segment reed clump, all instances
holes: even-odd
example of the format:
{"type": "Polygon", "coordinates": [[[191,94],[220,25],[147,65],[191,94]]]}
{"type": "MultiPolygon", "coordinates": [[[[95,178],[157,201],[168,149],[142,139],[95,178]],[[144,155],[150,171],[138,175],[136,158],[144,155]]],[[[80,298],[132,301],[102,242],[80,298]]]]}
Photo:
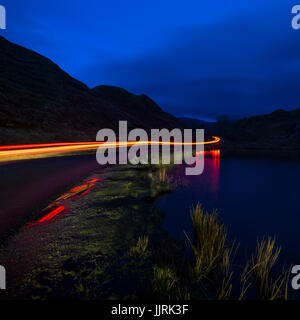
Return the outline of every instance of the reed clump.
{"type": "Polygon", "coordinates": [[[196,204],[198,205],[191,210],[191,217],[193,225],[193,242],[187,237],[193,251],[195,262],[194,273],[198,281],[200,281],[205,278],[214,270],[220,267],[228,268],[229,267],[223,264],[229,263],[229,252],[226,246],[227,231],[223,224],[219,223],[216,210],[211,214],[205,213],[201,204],[196,204]]]}
{"type": "Polygon", "coordinates": [[[257,298],[264,300],[287,299],[288,295],[289,273],[284,270],[277,275],[274,271],[274,267],[277,263],[281,248],[276,245],[275,238],[269,237],[257,242],[257,246],[249,261],[246,264],[240,276],[240,293],[233,285],[233,281],[234,270],[232,261],[235,244],[228,246],[227,231],[223,224],[219,222],[216,210],[210,214],[205,212],[201,204],[197,204],[191,211],[191,216],[193,228],[193,241],[187,238],[193,253],[194,263],[191,270],[191,281],[197,284],[207,297],[215,297],[215,290],[217,299],[224,300],[232,299],[234,294],[240,300],[245,298],[249,288],[254,285],[257,293],[257,298]]]}
{"type": "Polygon", "coordinates": [[[280,247],[276,246],[276,242],[275,238],[268,237],[267,239],[262,239],[261,241],[257,241],[257,246],[255,252],[247,263],[244,270],[242,277],[242,282],[245,283],[251,281],[251,277],[255,283],[258,296],[263,300],[268,300],[283,299],[287,300],[288,296],[288,290],[289,276],[288,272],[283,270],[281,274],[277,275],[273,271],[274,267],[278,259],[281,249],[280,247]]]}
{"type": "MultiPolygon", "coordinates": [[[[209,213],[205,212],[201,204],[197,204],[191,211],[193,234],[192,240],[186,234],[188,247],[180,246],[173,242],[163,242],[160,247],[151,252],[152,258],[152,291],[153,297],[158,299],[181,300],[197,299],[202,300],[238,300],[249,299],[271,300],[288,299],[289,272],[284,271],[277,273],[275,269],[281,250],[276,244],[275,238],[268,237],[257,242],[256,249],[244,267],[236,266],[233,262],[237,247],[235,243],[229,246],[226,227],[220,222],[216,211],[209,213]]],[[[135,254],[144,255],[148,250],[148,238],[142,237],[130,251],[135,254]]]]}
{"type": "Polygon", "coordinates": [[[176,271],[173,268],[169,267],[163,267],[156,265],[154,265],[153,270],[153,292],[156,297],[162,299],[169,299],[171,300],[175,298],[174,296],[178,285],[178,279],[176,275],[176,271]]]}

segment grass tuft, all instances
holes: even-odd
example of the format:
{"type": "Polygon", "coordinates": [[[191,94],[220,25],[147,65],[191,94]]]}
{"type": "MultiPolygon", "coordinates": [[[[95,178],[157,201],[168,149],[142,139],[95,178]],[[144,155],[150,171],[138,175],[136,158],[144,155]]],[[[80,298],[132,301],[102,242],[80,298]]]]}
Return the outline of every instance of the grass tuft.
{"type": "Polygon", "coordinates": [[[218,296],[218,300],[228,300],[231,298],[231,294],[232,288],[233,286],[231,282],[233,273],[231,271],[231,273],[224,277],[222,283],[222,284],[219,290],[218,296]]]}
{"type": "Polygon", "coordinates": [[[136,245],[130,248],[129,255],[132,256],[143,256],[147,255],[148,252],[149,238],[148,236],[142,236],[144,237],[139,237],[136,245]]]}
{"type": "Polygon", "coordinates": [[[250,277],[252,276],[254,279],[259,297],[263,300],[268,300],[283,299],[287,300],[287,290],[288,286],[289,276],[287,272],[282,272],[282,274],[274,277],[272,274],[273,268],[277,261],[279,255],[282,249],[274,244],[276,243],[275,238],[268,237],[268,239],[263,239],[259,242],[258,240],[256,250],[246,265],[244,272],[242,276],[242,282],[245,284],[250,277]]]}
{"type": "Polygon", "coordinates": [[[217,214],[215,211],[211,214],[205,214],[201,205],[197,203],[197,206],[191,210],[191,214],[194,236],[192,242],[188,239],[192,247],[194,255],[195,261],[194,273],[198,281],[200,281],[205,278],[215,269],[223,263],[229,263],[229,253],[226,249],[226,241],[227,233],[225,227],[218,222],[217,214]]]}
{"type": "Polygon", "coordinates": [[[171,300],[175,298],[174,295],[174,291],[175,293],[177,289],[178,279],[175,270],[169,267],[159,267],[158,265],[154,265],[153,270],[154,274],[153,281],[153,291],[156,297],[160,299],[169,299],[171,300]]]}

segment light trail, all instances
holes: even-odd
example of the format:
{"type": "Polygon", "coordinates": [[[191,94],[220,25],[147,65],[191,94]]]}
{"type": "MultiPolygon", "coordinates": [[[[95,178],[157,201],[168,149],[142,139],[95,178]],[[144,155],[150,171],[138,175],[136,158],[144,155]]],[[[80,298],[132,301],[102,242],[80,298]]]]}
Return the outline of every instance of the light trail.
{"type": "Polygon", "coordinates": [[[58,198],[52,203],[50,205],[43,209],[43,212],[48,210],[48,213],[38,220],[26,224],[24,228],[27,229],[27,228],[35,226],[41,223],[48,222],[59,216],[63,213],[67,212],[67,209],[64,203],[64,201],[66,201],[70,199],[74,199],[78,197],[80,197],[90,192],[93,187],[95,186],[96,182],[100,182],[102,180],[100,179],[91,179],[84,184],[73,188],[69,191],[58,198]]]}
{"type": "Polygon", "coordinates": [[[14,145],[0,146],[0,150],[11,150],[29,148],[48,147],[60,146],[73,145],[78,145],[98,143],[100,142],[73,142],[67,143],[69,142],[65,142],[63,143],[53,143],[35,144],[16,145],[14,145]]]}
{"type": "Polygon", "coordinates": [[[64,206],[60,205],[58,206],[57,206],[44,216],[40,219],[34,222],[31,222],[26,225],[25,228],[26,230],[26,228],[34,226],[44,222],[53,220],[56,217],[60,214],[66,211],[66,209],[64,206]]]}
{"type": "Polygon", "coordinates": [[[154,144],[165,145],[207,145],[219,143],[221,139],[218,137],[213,136],[213,140],[209,141],[201,142],[175,142],[153,141],[138,141],[104,142],[84,142],[62,143],[31,144],[25,145],[4,146],[0,146],[0,158],[5,158],[22,156],[31,155],[38,155],[54,153],[66,153],[71,152],[97,149],[102,146],[106,148],[117,148],[130,146],[135,145],[150,145],[154,144]]]}

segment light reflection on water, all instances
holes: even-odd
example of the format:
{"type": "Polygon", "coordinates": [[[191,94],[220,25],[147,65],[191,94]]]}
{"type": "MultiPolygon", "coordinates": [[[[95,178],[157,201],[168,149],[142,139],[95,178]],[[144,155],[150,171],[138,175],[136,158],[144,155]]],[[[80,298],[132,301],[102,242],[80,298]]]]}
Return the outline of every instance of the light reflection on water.
{"type": "Polygon", "coordinates": [[[218,150],[205,152],[204,173],[199,176],[184,176],[184,167],[178,166],[174,172],[177,178],[185,179],[187,183],[179,187],[173,192],[156,201],[156,206],[162,209],[166,214],[164,226],[172,237],[181,240],[185,239],[184,230],[191,236],[192,232],[190,216],[190,208],[200,202],[209,213],[214,209],[218,210],[220,220],[227,226],[229,239],[236,240],[240,243],[240,251],[242,255],[247,256],[252,252],[256,245],[257,238],[261,239],[264,236],[275,236],[278,244],[282,247],[282,258],[289,264],[300,264],[300,244],[298,240],[298,232],[300,224],[299,189],[300,173],[300,163],[299,158],[291,158],[284,155],[265,155],[261,156],[224,154],[218,150]]]}

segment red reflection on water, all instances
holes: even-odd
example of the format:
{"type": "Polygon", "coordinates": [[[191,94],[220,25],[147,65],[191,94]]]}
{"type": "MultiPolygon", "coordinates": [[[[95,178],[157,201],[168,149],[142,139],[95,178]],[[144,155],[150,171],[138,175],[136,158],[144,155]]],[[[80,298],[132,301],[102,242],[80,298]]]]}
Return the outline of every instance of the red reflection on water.
{"type": "Polygon", "coordinates": [[[212,156],[213,157],[209,160],[211,161],[207,160],[208,163],[207,164],[209,168],[208,170],[210,170],[211,182],[211,192],[215,193],[218,191],[219,187],[220,167],[220,150],[212,150],[210,154],[208,154],[212,156]]]}
{"type": "Polygon", "coordinates": [[[220,150],[211,150],[209,151],[205,151],[197,153],[196,156],[199,155],[204,154],[204,170],[202,174],[198,176],[192,176],[188,177],[189,181],[189,188],[199,195],[199,202],[202,198],[208,200],[208,198],[212,205],[216,201],[219,188],[220,170],[220,150]]]}

